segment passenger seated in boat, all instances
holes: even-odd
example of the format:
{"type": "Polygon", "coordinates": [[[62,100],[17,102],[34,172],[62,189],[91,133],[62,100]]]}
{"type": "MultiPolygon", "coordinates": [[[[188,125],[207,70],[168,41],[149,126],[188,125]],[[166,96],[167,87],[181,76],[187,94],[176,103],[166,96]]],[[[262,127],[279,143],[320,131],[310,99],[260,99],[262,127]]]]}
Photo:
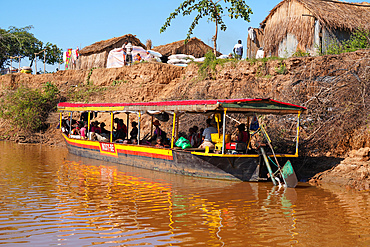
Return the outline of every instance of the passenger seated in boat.
{"type": "Polygon", "coordinates": [[[61,125],[61,129],[62,133],[66,134],[67,136],[69,132],[69,127],[65,119],[62,119],[61,125]]]}
{"type": "MultiPolygon", "coordinates": [[[[193,147],[198,147],[201,143],[202,138],[201,137],[201,133],[202,133],[204,132],[199,133],[201,132],[198,132],[199,129],[198,126],[195,125],[192,127],[194,131],[194,133],[196,137],[195,141],[196,141],[193,147]]],[[[204,130],[205,129],[201,130],[204,131],[204,130]]]]}
{"type": "Polygon", "coordinates": [[[192,147],[196,147],[198,146],[197,143],[197,136],[195,132],[193,127],[192,127],[190,128],[189,129],[189,135],[187,137],[188,141],[189,140],[192,147]]]}
{"type": "Polygon", "coordinates": [[[119,122],[117,130],[119,134],[119,137],[122,139],[126,139],[127,135],[127,126],[124,124],[123,119],[119,119],[119,122]]]}
{"type": "Polygon", "coordinates": [[[245,124],[241,123],[243,124],[241,124],[237,127],[238,129],[238,137],[237,142],[239,142],[248,144],[250,137],[250,136],[248,132],[249,131],[245,131],[245,124]]]}
{"type": "Polygon", "coordinates": [[[106,124],[103,122],[101,122],[100,125],[100,131],[102,135],[105,134],[106,135],[110,135],[110,131],[109,131],[106,129],[105,128],[106,124]]]}
{"type": "Polygon", "coordinates": [[[159,126],[161,125],[158,120],[156,120],[153,122],[153,126],[154,125],[156,129],[155,129],[153,137],[150,140],[150,142],[157,141],[157,137],[159,137],[159,135],[162,139],[163,144],[165,145],[167,144],[166,141],[167,140],[166,135],[166,131],[165,133],[162,129],[161,130],[159,126]]]}
{"type": "Polygon", "coordinates": [[[80,135],[80,124],[77,120],[76,123],[72,125],[72,130],[71,132],[73,132],[70,134],[75,135],[80,135]]]}
{"type": "Polygon", "coordinates": [[[134,121],[130,124],[132,125],[132,130],[130,132],[130,138],[133,139],[137,139],[138,132],[138,128],[137,127],[138,123],[134,121]]]}
{"type": "Polygon", "coordinates": [[[113,122],[117,124],[116,131],[113,132],[113,138],[116,139],[122,139],[122,140],[126,138],[127,134],[127,128],[125,124],[124,124],[122,119],[116,118],[113,120],[115,121],[113,122]]]}
{"type": "Polygon", "coordinates": [[[212,143],[211,134],[214,133],[218,133],[217,129],[212,125],[211,121],[212,121],[211,119],[207,119],[206,121],[207,127],[203,132],[202,137],[203,142],[202,143],[199,147],[200,148],[205,148],[207,145],[209,148],[213,148],[216,146],[212,143]]]}
{"type": "Polygon", "coordinates": [[[91,125],[91,130],[89,131],[100,134],[101,132],[101,130],[99,126],[99,122],[97,121],[93,122],[91,125]]]}

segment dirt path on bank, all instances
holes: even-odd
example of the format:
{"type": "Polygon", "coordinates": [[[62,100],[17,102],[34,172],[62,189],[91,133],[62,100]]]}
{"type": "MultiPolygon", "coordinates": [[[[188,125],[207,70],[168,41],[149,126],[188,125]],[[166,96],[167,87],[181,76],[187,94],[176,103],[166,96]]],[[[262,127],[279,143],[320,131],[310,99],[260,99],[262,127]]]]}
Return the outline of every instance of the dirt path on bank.
{"type": "MultiPolygon", "coordinates": [[[[53,82],[59,89],[65,100],[83,102],[140,102],[170,100],[231,98],[270,98],[308,107],[308,115],[302,116],[300,148],[303,156],[316,158],[339,157],[345,158],[351,151],[370,146],[370,132],[367,123],[370,103],[369,90],[370,72],[370,51],[364,50],[346,54],[331,56],[290,58],[285,60],[228,62],[217,66],[215,70],[210,70],[205,74],[199,74],[198,64],[191,64],[186,68],[158,63],[145,63],[123,68],[70,71],[60,71],[52,74],[38,75],[16,74],[0,76],[0,96],[4,96],[7,91],[25,85],[31,88],[40,88],[45,82],[53,82]]],[[[358,189],[368,190],[369,175],[365,172],[368,166],[365,160],[355,162],[346,160],[345,165],[341,164],[329,172],[319,174],[312,180],[315,184],[334,182],[358,189]],[[355,166],[356,173],[349,173],[347,168],[355,166]],[[341,179],[341,175],[348,180],[341,179]]],[[[51,145],[65,145],[55,127],[58,123],[58,114],[51,114],[48,120],[50,127],[46,132],[26,134],[15,129],[6,121],[0,118],[0,138],[21,142],[30,143],[40,142],[51,145]]],[[[143,129],[149,128],[148,118],[144,121],[143,129]]],[[[189,126],[200,119],[188,119],[189,126]]],[[[279,133],[272,133],[272,137],[279,137],[279,133]]],[[[280,129],[278,123],[274,129],[280,129]]],[[[189,127],[184,125],[185,130],[189,127]]]]}

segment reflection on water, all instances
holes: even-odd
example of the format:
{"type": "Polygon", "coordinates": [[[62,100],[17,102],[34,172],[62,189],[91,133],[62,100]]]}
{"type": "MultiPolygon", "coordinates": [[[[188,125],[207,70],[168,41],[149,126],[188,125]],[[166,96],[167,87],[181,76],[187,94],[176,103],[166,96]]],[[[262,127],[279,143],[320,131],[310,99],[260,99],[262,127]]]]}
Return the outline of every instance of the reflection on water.
{"type": "Polygon", "coordinates": [[[243,183],[201,179],[156,172],[91,160],[69,155],[65,149],[60,149],[0,142],[0,185],[0,244],[11,246],[23,245],[30,246],[89,246],[93,245],[112,246],[134,246],[138,245],[165,246],[296,246],[370,246],[370,232],[369,193],[349,192],[331,188],[319,189],[303,183],[295,189],[274,188],[270,183],[243,183]]]}

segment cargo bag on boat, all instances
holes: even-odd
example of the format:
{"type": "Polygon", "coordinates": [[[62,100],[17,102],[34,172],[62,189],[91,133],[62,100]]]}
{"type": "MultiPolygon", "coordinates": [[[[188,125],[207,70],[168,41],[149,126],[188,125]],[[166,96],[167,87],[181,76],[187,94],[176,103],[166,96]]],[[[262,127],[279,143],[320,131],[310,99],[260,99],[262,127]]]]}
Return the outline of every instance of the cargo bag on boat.
{"type": "Polygon", "coordinates": [[[191,146],[190,141],[183,137],[181,137],[176,141],[175,145],[178,147],[181,147],[183,149],[192,147],[191,146]]]}

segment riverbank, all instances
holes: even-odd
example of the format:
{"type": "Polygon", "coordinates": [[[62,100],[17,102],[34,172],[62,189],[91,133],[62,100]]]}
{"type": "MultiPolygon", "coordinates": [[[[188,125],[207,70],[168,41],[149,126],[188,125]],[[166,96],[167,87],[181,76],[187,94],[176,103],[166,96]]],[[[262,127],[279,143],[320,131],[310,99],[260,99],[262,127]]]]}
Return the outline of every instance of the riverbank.
{"type": "MultiPolygon", "coordinates": [[[[159,63],[145,63],[123,68],[109,69],[99,69],[72,71],[60,71],[52,74],[38,75],[16,74],[0,76],[0,94],[2,98],[7,92],[16,89],[20,86],[26,86],[32,89],[40,88],[45,82],[50,82],[57,86],[61,93],[61,99],[73,102],[129,102],[200,99],[235,98],[270,98],[308,107],[308,115],[302,115],[300,148],[302,157],[314,157],[315,162],[329,158],[345,158],[351,151],[370,146],[370,133],[367,125],[370,102],[369,98],[369,87],[370,75],[367,69],[370,65],[369,49],[351,53],[338,55],[317,57],[302,57],[286,59],[218,62],[214,69],[210,68],[203,73],[199,71],[199,65],[194,63],[185,68],[159,63]]],[[[51,113],[47,121],[49,128],[38,133],[24,133],[10,124],[9,120],[0,119],[0,139],[11,140],[22,143],[44,143],[50,145],[64,145],[63,141],[56,129],[58,122],[58,113],[51,113]]],[[[339,165],[331,162],[329,167],[324,161],[322,166],[315,164],[307,165],[318,171],[339,165]]],[[[315,180],[325,183],[324,174],[315,180]]],[[[197,119],[189,119],[188,124],[193,125],[197,119]]],[[[278,138],[279,132],[277,131],[270,136],[278,138]]],[[[142,128],[148,128],[149,124],[143,123],[142,128]]],[[[328,173],[334,179],[338,174],[328,173]]],[[[280,127],[277,122],[276,129],[280,127]]],[[[184,130],[189,126],[183,126],[184,130]]]]}
{"type": "Polygon", "coordinates": [[[339,185],[348,189],[355,189],[361,191],[370,191],[370,148],[366,147],[358,150],[353,150],[349,153],[347,157],[336,166],[331,169],[317,174],[309,181],[311,185],[316,185],[321,186],[324,184],[334,184],[339,185]]]}

